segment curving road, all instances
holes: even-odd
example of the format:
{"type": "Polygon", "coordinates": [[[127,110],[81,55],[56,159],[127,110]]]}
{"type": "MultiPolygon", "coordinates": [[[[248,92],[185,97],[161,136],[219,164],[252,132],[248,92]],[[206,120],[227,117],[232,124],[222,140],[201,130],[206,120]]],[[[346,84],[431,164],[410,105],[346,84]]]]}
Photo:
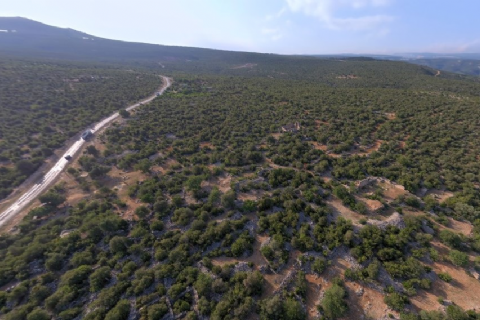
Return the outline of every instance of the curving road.
{"type": "MultiPolygon", "coordinates": [[[[0,227],[2,226],[16,215],[51,185],[51,184],[59,175],[62,172],[69,162],[65,158],[67,155],[74,156],[81,148],[86,141],[79,137],[79,140],[75,141],[70,147],[51,169],[35,184],[18,199],[6,210],[0,214],[0,227]]],[[[168,77],[161,76],[165,82],[161,88],[151,96],[142,101],[139,102],[126,108],[127,111],[131,111],[139,106],[150,102],[159,95],[163,94],[166,89],[171,85],[171,81],[168,77]]],[[[119,116],[118,112],[115,113],[92,126],[90,130],[94,133],[101,129],[119,116]]]]}

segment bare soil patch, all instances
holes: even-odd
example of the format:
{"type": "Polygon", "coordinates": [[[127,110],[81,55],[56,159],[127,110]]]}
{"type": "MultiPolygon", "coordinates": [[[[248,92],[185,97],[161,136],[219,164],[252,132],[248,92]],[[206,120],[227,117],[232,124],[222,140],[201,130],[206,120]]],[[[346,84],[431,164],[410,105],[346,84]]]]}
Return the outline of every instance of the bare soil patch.
{"type": "Polygon", "coordinates": [[[307,319],[315,319],[318,314],[317,306],[321,301],[321,291],[323,286],[324,288],[327,284],[322,278],[312,274],[306,274],[307,286],[306,306],[307,312],[307,319]]]}
{"type": "Polygon", "coordinates": [[[233,67],[230,69],[235,69],[248,68],[252,68],[256,66],[257,66],[257,64],[251,63],[246,63],[246,64],[238,66],[233,67]]]}
{"type": "Polygon", "coordinates": [[[359,189],[360,200],[364,201],[365,200],[360,198],[366,198],[367,195],[372,195],[380,191],[383,195],[382,197],[388,204],[394,200],[403,195],[409,195],[410,193],[401,185],[387,179],[379,177],[368,177],[368,178],[357,182],[356,184],[359,189]]]}
{"type": "Polygon", "coordinates": [[[333,178],[331,172],[332,171],[328,171],[326,172],[321,174],[320,177],[326,182],[330,182],[333,178]]]}
{"type": "Polygon", "coordinates": [[[396,184],[392,182],[385,179],[382,181],[378,182],[378,184],[383,190],[384,197],[388,200],[392,201],[398,198],[399,196],[409,194],[402,185],[396,184]]]}
{"type": "Polygon", "coordinates": [[[257,146],[257,150],[264,151],[266,151],[268,147],[266,143],[262,143],[258,145],[257,146]]]}
{"type": "Polygon", "coordinates": [[[325,153],[328,149],[329,148],[325,145],[319,143],[315,141],[309,141],[309,143],[315,148],[313,149],[325,151],[325,153]]]}
{"type": "Polygon", "coordinates": [[[405,149],[406,147],[407,140],[410,138],[410,135],[406,135],[403,139],[403,140],[399,142],[399,146],[401,149],[405,149]]]}
{"type": "Polygon", "coordinates": [[[346,219],[351,220],[353,224],[359,225],[359,220],[363,218],[365,218],[366,217],[352,210],[344,205],[343,204],[340,199],[332,198],[327,201],[328,206],[332,209],[334,217],[337,218],[338,216],[342,216],[346,219]]]}
{"type": "MultiPolygon", "coordinates": [[[[474,309],[479,310],[480,302],[480,282],[467,274],[464,269],[455,266],[448,262],[439,262],[429,264],[436,273],[445,272],[449,273],[453,279],[450,283],[445,282],[439,279],[432,283],[432,288],[428,292],[420,291],[419,294],[411,299],[412,304],[418,309],[429,310],[436,310],[442,307],[437,300],[438,297],[451,301],[466,310],[474,309]]],[[[431,244],[442,254],[447,254],[448,248],[442,244],[435,241],[431,244]]]]}
{"type": "Polygon", "coordinates": [[[379,150],[381,146],[384,141],[382,140],[377,140],[373,145],[365,147],[365,146],[356,147],[349,151],[338,154],[331,151],[329,151],[329,149],[327,145],[322,144],[315,141],[309,141],[309,143],[315,148],[313,149],[321,150],[327,153],[330,157],[335,158],[350,156],[352,155],[367,156],[374,152],[379,150]]]}
{"type": "Polygon", "coordinates": [[[184,197],[184,199],[187,205],[198,204],[201,202],[195,198],[191,192],[183,191],[184,197]]]}
{"type": "Polygon", "coordinates": [[[300,253],[298,250],[295,250],[290,252],[288,261],[284,268],[280,272],[276,273],[268,274],[264,275],[266,282],[267,282],[266,287],[262,295],[262,298],[268,297],[272,295],[280,286],[282,282],[289,274],[295,267],[296,260],[300,253]]]}
{"type": "Polygon", "coordinates": [[[388,118],[386,119],[392,120],[396,119],[396,113],[392,112],[390,113],[385,113],[385,116],[388,118]]]}
{"type": "Polygon", "coordinates": [[[466,236],[472,235],[471,234],[473,230],[473,225],[467,222],[459,221],[452,218],[449,218],[450,222],[450,227],[453,231],[464,234],[466,236]]]}
{"type": "Polygon", "coordinates": [[[269,166],[276,169],[281,168],[287,168],[289,167],[284,167],[276,164],[274,163],[273,162],[270,158],[265,158],[265,160],[269,166]]]}
{"type": "Polygon", "coordinates": [[[201,142],[200,144],[200,148],[206,148],[215,149],[215,146],[209,142],[201,142]]]}
{"type": "Polygon", "coordinates": [[[14,168],[15,165],[12,163],[2,163],[1,165],[0,163],[0,168],[7,168],[11,169],[14,168]]]}
{"type": "Polygon", "coordinates": [[[373,212],[377,211],[383,208],[384,206],[380,201],[376,200],[369,199],[365,198],[358,197],[357,199],[362,202],[365,203],[366,206],[368,211],[373,212]]]}
{"type": "Polygon", "coordinates": [[[112,168],[107,175],[107,178],[104,178],[102,182],[104,182],[108,187],[113,188],[118,186],[118,185],[123,183],[128,186],[145,180],[149,177],[140,171],[133,171],[127,172],[122,170],[115,167],[112,168]]]}
{"type": "Polygon", "coordinates": [[[88,199],[91,195],[91,193],[86,191],[82,190],[79,184],[72,175],[68,174],[67,172],[63,172],[60,176],[59,181],[64,182],[64,187],[66,191],[66,203],[69,205],[74,206],[84,199],[88,199]]]}
{"type": "Polygon", "coordinates": [[[375,151],[378,151],[384,141],[382,140],[376,140],[374,144],[373,145],[366,148],[361,148],[361,151],[359,152],[353,152],[353,154],[356,154],[360,156],[365,156],[369,155],[375,151]]]}
{"type": "Polygon", "coordinates": [[[425,194],[427,195],[431,195],[440,203],[442,203],[448,199],[448,198],[453,197],[454,194],[452,192],[444,190],[435,189],[431,189],[425,194]]]}
{"type": "Polygon", "coordinates": [[[342,75],[335,77],[338,79],[358,79],[359,77],[355,75],[351,74],[349,75],[342,75]]]}
{"type": "Polygon", "coordinates": [[[213,264],[222,266],[226,264],[235,263],[242,262],[240,261],[250,262],[254,263],[256,267],[263,265],[268,265],[267,260],[263,256],[260,251],[261,244],[269,237],[262,236],[260,235],[256,235],[252,255],[248,257],[244,258],[222,257],[213,258],[212,261],[213,264]]]}
{"type": "Polygon", "coordinates": [[[111,188],[119,190],[117,192],[119,199],[127,204],[126,208],[119,208],[120,212],[120,216],[124,219],[129,220],[133,220],[137,218],[134,213],[137,208],[142,205],[141,201],[132,199],[128,194],[128,188],[130,185],[134,185],[147,179],[147,175],[139,171],[125,172],[115,167],[108,173],[108,177],[103,179],[104,184],[111,188]]]}
{"type": "Polygon", "coordinates": [[[164,174],[171,169],[174,165],[178,165],[179,164],[176,160],[172,159],[166,159],[163,163],[162,165],[158,165],[154,166],[151,167],[151,171],[155,173],[160,173],[164,174]]]}
{"type": "Polygon", "coordinates": [[[340,258],[332,261],[332,265],[320,276],[313,274],[306,274],[307,286],[306,306],[307,312],[307,319],[317,319],[319,314],[317,310],[317,307],[320,303],[324,293],[332,285],[331,280],[336,277],[340,277],[343,278],[344,273],[346,269],[352,267],[345,259],[340,258]]]}
{"type": "Polygon", "coordinates": [[[432,222],[435,224],[439,227],[440,231],[446,229],[452,231],[456,233],[460,233],[466,236],[470,236],[473,230],[473,225],[467,222],[459,221],[452,218],[448,217],[449,223],[450,221],[449,226],[445,226],[441,224],[434,221],[432,222]]]}
{"type": "Polygon", "coordinates": [[[224,174],[222,175],[214,178],[209,180],[209,181],[202,182],[202,188],[204,185],[212,187],[215,186],[223,193],[225,193],[231,190],[231,186],[232,176],[228,174],[224,174]]]}
{"type": "Polygon", "coordinates": [[[241,176],[241,177],[249,179],[253,179],[257,177],[257,173],[255,172],[245,172],[247,173],[243,173],[241,176]]]}
{"type": "Polygon", "coordinates": [[[238,193],[237,198],[237,199],[242,201],[249,200],[257,201],[259,199],[263,197],[263,196],[266,192],[263,190],[252,190],[246,193],[238,193]]]}
{"type": "Polygon", "coordinates": [[[329,125],[329,122],[324,121],[320,120],[316,119],[318,120],[314,120],[316,128],[318,129],[319,128],[323,125],[329,125]]]}
{"type": "Polygon", "coordinates": [[[388,313],[398,316],[398,313],[390,310],[383,300],[384,296],[382,293],[370,288],[354,282],[347,282],[345,285],[348,295],[347,301],[350,309],[346,318],[344,319],[361,319],[366,316],[372,319],[379,319],[388,318],[388,313]]]}
{"type": "MultiPolygon", "coordinates": [[[[380,319],[388,316],[389,312],[395,315],[399,314],[389,309],[383,301],[383,294],[375,290],[357,283],[346,281],[345,288],[348,294],[347,301],[349,307],[349,311],[343,319],[362,319],[366,316],[375,319],[380,319]]],[[[312,274],[306,274],[307,286],[307,295],[306,299],[307,319],[318,319],[317,305],[320,303],[324,293],[332,285],[331,280],[336,277],[344,278],[345,269],[353,267],[348,261],[340,257],[332,261],[332,265],[319,277],[312,274]]]]}
{"type": "Polygon", "coordinates": [[[327,155],[333,158],[339,158],[345,156],[342,154],[338,154],[328,151],[325,153],[329,154],[327,155]]]}

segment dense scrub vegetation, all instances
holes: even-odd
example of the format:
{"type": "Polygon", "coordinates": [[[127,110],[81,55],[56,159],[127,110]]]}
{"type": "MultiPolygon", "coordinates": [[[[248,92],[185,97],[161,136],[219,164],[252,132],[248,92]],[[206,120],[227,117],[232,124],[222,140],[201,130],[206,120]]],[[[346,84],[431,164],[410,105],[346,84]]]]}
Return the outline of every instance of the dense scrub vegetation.
{"type": "MultiPolygon", "coordinates": [[[[476,120],[479,98],[473,95],[459,95],[458,91],[429,92],[419,89],[412,90],[337,88],[331,89],[316,84],[258,78],[233,80],[225,78],[206,77],[200,78],[191,77],[184,80],[178,79],[172,91],[161,102],[171,107],[144,109],[140,119],[127,128],[110,130],[109,136],[116,149],[145,150],[151,154],[140,153],[121,159],[120,167],[134,166],[136,158],[141,159],[154,153],[160,148],[173,147],[173,155],[182,163],[185,155],[202,151],[197,155],[184,161],[207,164],[220,161],[226,165],[244,165],[262,162],[260,148],[265,148],[266,154],[275,164],[299,168],[304,165],[317,168],[319,173],[330,168],[337,179],[361,179],[368,175],[381,176],[397,181],[411,191],[424,187],[433,188],[444,186],[453,191],[462,191],[468,194],[470,205],[478,205],[475,184],[479,182],[479,166],[476,156],[480,147],[476,134],[478,130],[476,120]],[[349,153],[382,141],[379,150],[367,156],[355,156],[332,159],[319,150],[313,150],[308,141],[314,141],[327,146],[334,153],[349,153]],[[299,120],[302,126],[302,136],[283,136],[277,141],[268,135],[280,130],[280,126],[299,120]],[[216,147],[210,152],[199,149],[201,141],[209,141],[216,147]],[[165,139],[167,133],[182,140],[165,139]],[[257,142],[262,138],[267,143],[260,147],[257,142]],[[388,119],[386,114],[394,114],[394,119],[388,119]]],[[[432,78],[432,86],[437,80],[432,78]]]]}
{"type": "Polygon", "coordinates": [[[120,109],[153,93],[161,85],[161,80],[153,74],[105,66],[76,63],[64,63],[24,61],[5,59],[0,64],[1,77],[0,82],[0,198],[7,196],[15,186],[19,185],[27,177],[48,157],[69,138],[77,134],[87,126],[120,109]]]}
{"type": "MultiPolygon", "coordinates": [[[[172,73],[175,83],[164,96],[138,111],[130,120],[110,127],[102,137],[102,152],[90,146],[79,160],[80,168],[67,171],[92,195],[68,210],[68,215],[55,215],[67,192],[59,186],[42,198],[47,205],[33,210],[19,226],[18,233],[0,237],[0,284],[6,288],[0,292],[0,308],[6,319],[40,319],[52,317],[64,319],[162,319],[167,314],[178,318],[243,319],[255,314],[261,319],[305,319],[309,276],[329,276],[339,255],[352,257],[352,266],[343,271],[342,279],[331,278],[328,288],[322,287],[323,300],[315,307],[319,314],[332,319],[350,314],[348,282],[367,284],[384,293],[384,303],[402,319],[438,319],[436,311],[416,313],[409,300],[423,290],[431,290],[434,281],[452,282],[449,273],[435,273],[431,265],[436,261],[468,270],[479,269],[478,261],[470,261],[469,256],[480,251],[480,206],[478,154],[478,83],[434,77],[429,69],[397,63],[366,61],[327,61],[311,63],[300,59],[290,63],[229,70],[210,68],[210,74],[192,75],[194,67],[207,68],[201,62],[183,67],[186,73],[172,73]],[[399,224],[378,225],[369,220],[354,183],[369,176],[384,177],[403,185],[413,193],[383,204],[386,216],[394,211],[405,211],[399,224]],[[113,169],[141,171],[144,178],[125,187],[128,199],[119,197],[120,193],[107,187],[108,172],[113,169]],[[475,227],[469,237],[438,227],[449,223],[449,216],[471,221],[475,227]],[[446,188],[455,194],[442,204],[432,197],[418,197],[413,194],[420,189],[446,188]],[[366,219],[354,222],[337,215],[330,204],[334,198],[366,219]],[[122,219],[128,201],[135,204],[135,219],[122,219]],[[281,126],[299,121],[299,131],[282,133],[281,126]],[[266,275],[287,274],[282,283],[272,283],[266,275]],[[431,242],[444,243],[447,254],[440,254],[431,242]],[[268,78],[275,69],[280,79],[268,78]],[[358,78],[340,78],[353,73],[358,78]]],[[[441,316],[450,319],[479,318],[476,313],[451,304],[441,316]]],[[[384,200],[380,190],[368,197],[384,200]]],[[[174,62],[167,69],[182,67],[174,62]]]]}

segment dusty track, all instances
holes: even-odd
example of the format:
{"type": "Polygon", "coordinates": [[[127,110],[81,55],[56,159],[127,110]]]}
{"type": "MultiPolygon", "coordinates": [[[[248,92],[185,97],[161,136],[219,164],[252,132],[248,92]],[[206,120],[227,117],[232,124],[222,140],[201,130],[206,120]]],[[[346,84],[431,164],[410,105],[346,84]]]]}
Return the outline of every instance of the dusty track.
{"type": "MultiPolygon", "coordinates": [[[[81,148],[86,141],[81,138],[77,138],[79,139],[71,143],[66,151],[46,174],[39,178],[36,183],[32,186],[3,212],[0,215],[0,228],[17,215],[29,204],[34,200],[52,184],[69,163],[65,158],[68,155],[73,157],[81,148]]],[[[169,78],[162,76],[164,83],[161,88],[149,97],[126,108],[128,112],[142,105],[150,102],[165,91],[171,84],[171,80],[169,78]]],[[[89,127],[93,133],[94,133],[105,127],[119,116],[118,111],[110,116],[89,127]]]]}

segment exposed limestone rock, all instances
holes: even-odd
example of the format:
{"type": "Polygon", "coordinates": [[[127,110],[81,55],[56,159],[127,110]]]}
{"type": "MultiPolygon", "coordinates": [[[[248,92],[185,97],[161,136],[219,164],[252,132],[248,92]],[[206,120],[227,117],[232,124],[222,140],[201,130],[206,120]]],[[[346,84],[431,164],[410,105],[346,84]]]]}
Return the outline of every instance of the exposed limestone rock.
{"type": "Polygon", "coordinates": [[[378,226],[380,229],[384,230],[389,226],[394,226],[400,229],[406,228],[405,227],[405,223],[402,216],[397,212],[394,212],[390,217],[385,220],[381,221],[373,220],[369,220],[368,223],[369,224],[378,226]]]}

